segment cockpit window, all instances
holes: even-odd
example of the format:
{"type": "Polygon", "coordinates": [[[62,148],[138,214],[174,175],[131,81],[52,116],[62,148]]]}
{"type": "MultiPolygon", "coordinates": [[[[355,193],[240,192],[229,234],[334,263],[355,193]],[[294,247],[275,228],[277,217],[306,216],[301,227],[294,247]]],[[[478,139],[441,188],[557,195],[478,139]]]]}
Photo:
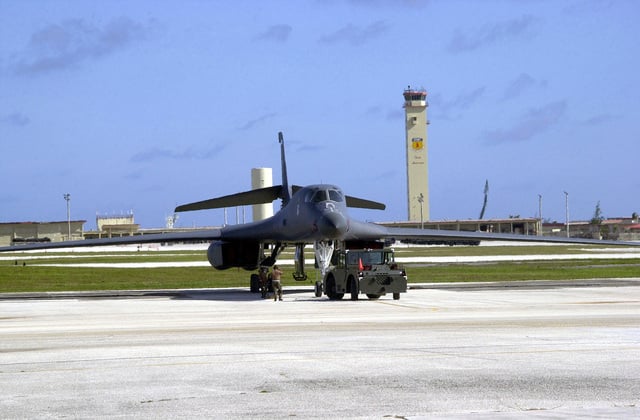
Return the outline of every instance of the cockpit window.
{"type": "Polygon", "coordinates": [[[317,190],[313,195],[310,201],[314,203],[318,203],[324,201],[326,201],[326,194],[325,190],[317,190]]]}
{"type": "Polygon", "coordinates": [[[337,190],[328,190],[329,195],[329,199],[336,202],[340,202],[345,201],[341,192],[337,190]]]}
{"type": "Polygon", "coordinates": [[[336,202],[344,202],[344,197],[340,191],[335,189],[330,189],[326,190],[316,190],[312,195],[307,197],[307,202],[318,203],[329,200],[336,202]]]}

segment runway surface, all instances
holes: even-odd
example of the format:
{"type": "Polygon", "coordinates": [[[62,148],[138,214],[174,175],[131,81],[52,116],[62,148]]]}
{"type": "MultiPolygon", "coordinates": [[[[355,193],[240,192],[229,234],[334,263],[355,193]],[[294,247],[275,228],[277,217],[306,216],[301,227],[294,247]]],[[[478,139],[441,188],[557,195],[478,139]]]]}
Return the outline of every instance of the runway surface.
{"type": "Polygon", "coordinates": [[[266,301],[239,289],[184,292],[164,295],[93,297],[80,295],[60,299],[0,299],[0,412],[2,418],[66,417],[79,418],[129,417],[144,418],[413,418],[432,417],[463,418],[563,418],[567,417],[640,418],[640,282],[629,281],[622,286],[602,284],[598,287],[552,287],[431,289],[409,290],[398,302],[386,297],[376,301],[331,301],[314,298],[311,290],[286,291],[284,302],[266,301]]]}

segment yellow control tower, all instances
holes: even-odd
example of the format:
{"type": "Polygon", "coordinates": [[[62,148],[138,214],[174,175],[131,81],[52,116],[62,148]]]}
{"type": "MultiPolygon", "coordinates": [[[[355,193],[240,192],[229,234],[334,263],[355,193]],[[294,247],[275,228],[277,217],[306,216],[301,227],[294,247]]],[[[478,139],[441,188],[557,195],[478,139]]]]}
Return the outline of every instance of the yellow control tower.
{"type": "Polygon", "coordinates": [[[408,208],[408,220],[423,222],[429,220],[428,160],[427,133],[427,126],[428,122],[426,111],[428,104],[426,100],[427,92],[423,89],[417,90],[410,87],[403,91],[404,100],[406,137],[406,149],[408,208]]]}

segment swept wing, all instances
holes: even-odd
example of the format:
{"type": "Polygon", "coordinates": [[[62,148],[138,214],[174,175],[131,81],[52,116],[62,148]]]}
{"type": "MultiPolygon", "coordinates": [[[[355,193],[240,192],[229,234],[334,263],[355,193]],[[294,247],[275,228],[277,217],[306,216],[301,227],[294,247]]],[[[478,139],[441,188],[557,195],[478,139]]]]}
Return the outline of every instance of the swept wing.
{"type": "Polygon", "coordinates": [[[217,265],[222,267],[233,266],[249,267],[245,260],[254,259],[257,263],[274,262],[278,251],[288,244],[294,244],[299,247],[306,243],[318,243],[336,241],[369,241],[385,239],[404,239],[450,241],[469,240],[495,240],[529,242],[568,243],[639,246],[639,243],[576,238],[562,238],[478,232],[386,227],[380,225],[358,221],[347,216],[347,207],[385,209],[385,204],[365,199],[343,195],[339,188],[332,185],[290,186],[288,180],[283,135],[279,133],[283,184],[219,197],[178,206],[175,211],[189,211],[267,203],[279,199],[283,201],[283,208],[270,218],[256,222],[213,229],[90,240],[30,244],[0,248],[0,252],[11,251],[144,243],[184,242],[195,241],[214,241],[209,252],[210,262],[213,255],[232,262],[217,265]],[[262,256],[266,244],[274,245],[274,250],[271,256],[265,260],[262,256]],[[238,258],[239,264],[235,265],[233,258],[238,258]],[[256,254],[249,259],[246,254],[256,254]]]}

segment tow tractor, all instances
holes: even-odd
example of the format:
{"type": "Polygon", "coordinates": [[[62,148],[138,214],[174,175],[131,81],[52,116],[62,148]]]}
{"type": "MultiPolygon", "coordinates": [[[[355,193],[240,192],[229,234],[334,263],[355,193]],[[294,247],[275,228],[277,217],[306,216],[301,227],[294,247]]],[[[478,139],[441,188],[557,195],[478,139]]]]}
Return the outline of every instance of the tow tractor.
{"type": "Polygon", "coordinates": [[[394,301],[400,299],[400,293],[407,292],[407,280],[406,271],[395,262],[393,249],[386,248],[382,249],[358,249],[336,250],[333,254],[330,266],[324,275],[322,282],[317,281],[315,287],[315,297],[321,297],[323,293],[332,300],[341,300],[345,294],[350,294],[351,300],[357,300],[360,293],[365,294],[370,299],[375,299],[392,292],[394,301]]]}

